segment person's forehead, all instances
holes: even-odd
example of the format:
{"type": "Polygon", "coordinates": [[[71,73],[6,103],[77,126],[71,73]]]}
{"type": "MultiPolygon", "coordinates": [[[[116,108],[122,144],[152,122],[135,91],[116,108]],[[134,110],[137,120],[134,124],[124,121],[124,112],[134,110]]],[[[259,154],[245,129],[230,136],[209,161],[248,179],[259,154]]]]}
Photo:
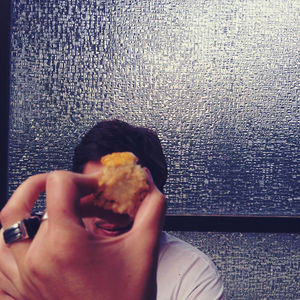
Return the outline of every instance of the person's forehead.
{"type": "Polygon", "coordinates": [[[83,174],[88,174],[98,172],[101,166],[101,165],[100,161],[90,161],[86,163],[83,169],[83,174]]]}

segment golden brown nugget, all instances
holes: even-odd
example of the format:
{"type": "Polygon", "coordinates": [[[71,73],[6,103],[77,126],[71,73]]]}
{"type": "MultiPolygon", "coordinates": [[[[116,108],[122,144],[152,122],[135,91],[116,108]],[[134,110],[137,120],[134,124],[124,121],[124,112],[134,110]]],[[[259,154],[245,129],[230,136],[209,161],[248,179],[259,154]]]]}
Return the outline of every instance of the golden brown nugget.
{"type": "Polygon", "coordinates": [[[138,163],[138,159],[132,152],[117,152],[103,156],[100,161],[102,166],[101,168],[101,172],[98,183],[100,187],[95,195],[95,201],[96,205],[117,213],[132,215],[134,214],[138,205],[143,199],[149,190],[149,185],[147,181],[147,173],[138,163]]]}

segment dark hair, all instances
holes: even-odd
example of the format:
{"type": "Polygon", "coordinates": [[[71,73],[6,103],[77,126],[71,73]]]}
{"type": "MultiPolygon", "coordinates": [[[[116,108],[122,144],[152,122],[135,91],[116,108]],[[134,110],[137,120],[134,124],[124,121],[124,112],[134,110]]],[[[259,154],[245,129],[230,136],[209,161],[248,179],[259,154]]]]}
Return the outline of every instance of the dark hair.
{"type": "Polygon", "coordinates": [[[146,128],[133,126],[125,122],[118,120],[111,120],[107,121],[102,121],[98,123],[91,129],[85,135],[75,149],[73,160],[73,165],[72,170],[75,172],[82,173],[86,163],[90,161],[99,161],[101,157],[107,154],[115,152],[121,152],[128,151],[134,153],[138,158],[141,165],[148,168],[152,175],[154,182],[158,188],[162,191],[167,178],[167,166],[166,161],[159,138],[155,132],[146,128]]]}

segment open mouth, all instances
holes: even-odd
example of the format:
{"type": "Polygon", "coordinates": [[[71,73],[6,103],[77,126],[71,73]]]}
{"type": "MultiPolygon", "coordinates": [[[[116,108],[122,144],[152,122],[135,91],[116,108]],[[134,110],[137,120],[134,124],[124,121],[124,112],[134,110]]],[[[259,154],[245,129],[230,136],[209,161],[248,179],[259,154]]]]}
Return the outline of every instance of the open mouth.
{"type": "Polygon", "coordinates": [[[103,221],[95,221],[95,225],[96,229],[100,229],[103,232],[108,235],[113,235],[111,236],[119,235],[126,232],[130,230],[133,224],[133,221],[131,221],[125,226],[120,226],[113,224],[107,223],[103,221]]]}

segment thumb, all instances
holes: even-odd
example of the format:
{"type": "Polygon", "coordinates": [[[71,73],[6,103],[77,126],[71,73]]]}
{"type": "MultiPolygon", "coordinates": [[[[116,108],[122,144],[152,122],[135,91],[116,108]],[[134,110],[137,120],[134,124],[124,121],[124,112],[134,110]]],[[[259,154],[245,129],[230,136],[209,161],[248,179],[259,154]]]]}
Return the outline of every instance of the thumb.
{"type": "Polygon", "coordinates": [[[135,217],[133,226],[131,231],[139,234],[143,235],[143,239],[148,236],[149,242],[153,243],[159,237],[164,225],[165,214],[166,212],[167,206],[165,197],[159,190],[155,185],[150,173],[146,168],[146,172],[148,173],[148,181],[150,185],[150,189],[148,193],[141,203],[139,207],[135,217]]]}

